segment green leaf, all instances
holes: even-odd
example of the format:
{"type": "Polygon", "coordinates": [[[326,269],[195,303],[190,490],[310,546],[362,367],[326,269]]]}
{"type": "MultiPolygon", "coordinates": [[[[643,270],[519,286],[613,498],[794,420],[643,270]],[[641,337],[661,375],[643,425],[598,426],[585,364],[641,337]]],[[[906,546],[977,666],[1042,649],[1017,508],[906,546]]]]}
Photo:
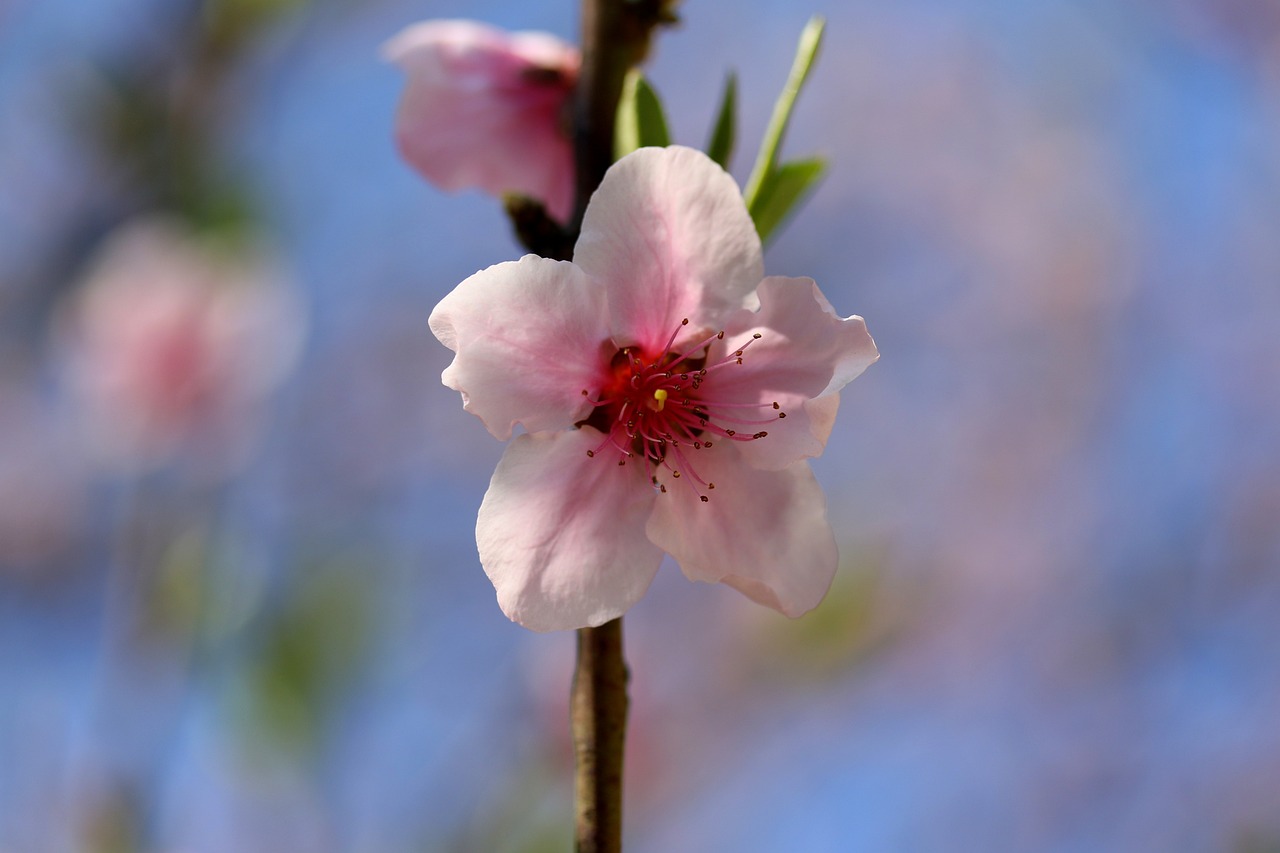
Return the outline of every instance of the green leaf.
{"type": "Polygon", "coordinates": [[[749,210],[762,242],[766,241],[813,189],[818,181],[825,175],[827,163],[824,157],[814,157],[789,162],[771,171],[749,206],[749,210]]]}
{"type": "Polygon", "coordinates": [[[708,155],[724,169],[729,170],[736,141],[736,116],[737,82],[736,74],[731,71],[726,80],[716,121],[706,148],[708,155]]]}
{"type": "Polygon", "coordinates": [[[749,208],[753,208],[768,178],[776,170],[780,148],[787,129],[796,100],[811,70],[821,43],[825,22],[821,16],[813,16],[806,25],[801,35],[792,67],[785,85],[776,103],[754,166],[744,192],[744,197],[749,208]]]}
{"type": "Polygon", "coordinates": [[[639,70],[633,68],[626,77],[618,108],[614,139],[614,160],[618,159],[641,147],[652,146],[664,147],[670,144],[670,137],[664,111],[660,99],[639,70]]]}

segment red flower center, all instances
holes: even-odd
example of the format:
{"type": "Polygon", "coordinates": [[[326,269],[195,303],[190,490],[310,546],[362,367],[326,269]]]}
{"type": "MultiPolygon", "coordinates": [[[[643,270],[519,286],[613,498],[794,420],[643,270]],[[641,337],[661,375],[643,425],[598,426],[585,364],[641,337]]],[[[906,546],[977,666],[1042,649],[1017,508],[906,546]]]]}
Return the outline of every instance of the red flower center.
{"type": "Polygon", "coordinates": [[[730,351],[713,364],[707,362],[710,345],[725,336],[723,330],[680,350],[672,348],[678,333],[690,323],[686,317],[658,354],[630,347],[618,351],[611,360],[593,401],[596,410],[580,424],[594,427],[607,436],[588,456],[596,457],[615,452],[620,466],[637,457],[644,461],[654,487],[664,494],[668,487],[659,480],[660,469],[668,470],[672,479],[685,479],[705,503],[715,485],[699,476],[692,465],[697,452],[712,447],[718,440],[749,441],[765,438],[768,432],[758,428],[786,417],[778,402],[752,403],[735,402],[716,392],[717,378],[742,363],[748,346],[763,336],[757,333],[738,350],[730,351]],[[765,419],[741,417],[760,408],[770,412],[765,419]]]}

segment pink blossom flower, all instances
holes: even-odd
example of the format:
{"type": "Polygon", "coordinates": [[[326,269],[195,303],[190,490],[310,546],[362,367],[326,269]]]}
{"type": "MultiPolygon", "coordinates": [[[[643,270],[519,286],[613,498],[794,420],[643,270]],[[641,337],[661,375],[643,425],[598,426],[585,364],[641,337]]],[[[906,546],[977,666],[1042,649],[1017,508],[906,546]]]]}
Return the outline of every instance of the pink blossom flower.
{"type": "Polygon", "coordinates": [[[508,33],[473,21],[443,20],[411,25],[387,43],[383,54],[406,72],[407,86],[396,119],[396,141],[405,159],[430,181],[448,192],[475,186],[494,195],[515,193],[539,199],[553,217],[565,222],[570,215],[574,189],[572,149],[566,126],[566,108],[577,78],[580,60],[576,48],[549,34],[536,32],[508,33]]]}
{"type": "Polygon", "coordinates": [[[794,617],[818,605],[833,578],[838,558],[823,495],[805,459],[821,454],[833,425],[840,389],[879,357],[861,317],[839,318],[812,280],[764,276],[760,241],[733,179],[699,151],[675,147],[642,149],[614,164],[590,202],[572,263],[530,255],[477,272],[444,298],[430,316],[431,331],[457,355],[442,377],[496,438],[509,439],[517,423],[526,430],[507,447],[480,508],[477,526],[479,556],[507,616],[539,632],[599,625],[622,614],[645,593],[665,553],[672,555],[690,580],[727,583],[758,602],[794,617]]]}
{"type": "Polygon", "coordinates": [[[291,368],[302,340],[300,305],[272,268],[259,255],[238,253],[198,238],[172,220],[149,218],[127,223],[110,236],[90,264],[84,281],[61,308],[59,341],[82,414],[81,422],[90,452],[110,467],[144,468],[163,463],[182,451],[219,470],[237,465],[246,453],[260,405],[291,368]]]}

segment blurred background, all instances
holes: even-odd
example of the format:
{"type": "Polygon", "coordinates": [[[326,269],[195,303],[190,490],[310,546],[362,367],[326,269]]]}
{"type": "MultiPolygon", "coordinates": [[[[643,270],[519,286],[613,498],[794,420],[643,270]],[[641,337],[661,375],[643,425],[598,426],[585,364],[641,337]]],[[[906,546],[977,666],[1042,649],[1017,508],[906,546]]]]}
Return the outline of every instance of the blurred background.
{"type": "MultiPolygon", "coordinates": [[[[828,15],[827,41],[785,149],[831,156],[831,177],[767,252],[770,273],[814,276],[840,312],[865,315],[883,359],[845,391],[842,416],[816,473],[827,489],[843,560],[833,591],[817,612],[792,623],[725,588],[689,584],[670,563],[626,622],[633,678],[626,830],[629,851],[1280,851],[1280,7],[1271,0],[909,0],[903,3],[688,0],[682,26],[661,36],[649,69],[681,143],[702,144],[725,72],[739,71],[742,121],[735,174],[742,180],[808,14],[828,15]]],[[[474,192],[449,198],[427,185],[395,156],[390,129],[402,78],[377,56],[381,43],[415,19],[462,16],[577,38],[576,4],[378,0],[0,0],[0,853],[566,851],[572,831],[567,701],[573,634],[533,635],[503,618],[474,553],[473,517],[502,448],[437,380],[450,355],[426,329],[430,307],[467,274],[521,254],[497,202],[474,192]]]]}

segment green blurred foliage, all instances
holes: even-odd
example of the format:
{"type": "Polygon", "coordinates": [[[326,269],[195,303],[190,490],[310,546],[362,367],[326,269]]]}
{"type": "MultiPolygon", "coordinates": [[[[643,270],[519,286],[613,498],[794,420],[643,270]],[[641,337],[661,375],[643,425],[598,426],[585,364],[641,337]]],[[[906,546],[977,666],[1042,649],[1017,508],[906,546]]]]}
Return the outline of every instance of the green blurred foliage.
{"type": "Polygon", "coordinates": [[[207,0],[172,38],[184,46],[163,57],[131,56],[125,62],[98,70],[102,85],[91,94],[95,102],[79,105],[74,114],[88,119],[83,131],[99,140],[109,163],[115,164],[135,200],[131,203],[168,212],[184,218],[195,230],[237,233],[253,229],[257,205],[247,182],[223,157],[218,145],[226,136],[233,105],[227,102],[223,84],[230,71],[262,32],[306,8],[309,0],[207,0]]]}
{"type": "Polygon", "coordinates": [[[370,651],[375,603],[367,565],[357,561],[337,560],[320,565],[299,565],[246,628],[247,659],[239,673],[233,703],[249,755],[262,756],[262,751],[304,757],[314,754],[321,745],[336,701],[351,687],[370,651]]]}
{"type": "Polygon", "coordinates": [[[209,43],[219,50],[228,51],[238,50],[245,42],[259,31],[273,24],[279,19],[299,11],[308,5],[309,0],[206,0],[202,9],[203,26],[209,43]]]}
{"type": "Polygon", "coordinates": [[[882,580],[886,577],[887,556],[881,547],[870,545],[861,548],[842,546],[842,564],[827,595],[818,607],[801,619],[773,618],[772,614],[763,614],[760,630],[749,637],[742,655],[748,678],[766,681],[823,682],[841,675],[893,640],[903,627],[893,614],[902,608],[888,606],[882,580]]]}
{"type": "MultiPolygon", "coordinates": [[[[536,755],[522,766],[519,773],[488,801],[482,804],[482,819],[447,845],[448,853],[468,853],[481,850],[491,853],[559,853],[572,848],[572,827],[573,797],[558,767],[544,755],[536,755]]],[[[432,839],[421,849],[435,853],[440,849],[439,839],[432,839]]]]}
{"type": "Polygon", "coordinates": [[[173,639],[186,638],[194,634],[201,621],[207,586],[207,535],[201,526],[193,525],[177,532],[165,549],[146,588],[144,615],[149,632],[173,639]]]}
{"type": "Polygon", "coordinates": [[[208,91],[189,91],[187,86],[174,91],[159,88],[145,75],[119,71],[103,71],[107,96],[94,106],[91,131],[97,134],[104,150],[143,205],[177,214],[198,231],[240,232],[252,228],[254,203],[246,182],[230,173],[214,148],[220,117],[208,91]]]}
{"type": "Polygon", "coordinates": [[[140,824],[141,820],[141,805],[135,791],[129,786],[117,781],[103,791],[90,805],[83,824],[78,826],[79,844],[83,845],[83,853],[139,853],[144,849],[140,824]]]}

